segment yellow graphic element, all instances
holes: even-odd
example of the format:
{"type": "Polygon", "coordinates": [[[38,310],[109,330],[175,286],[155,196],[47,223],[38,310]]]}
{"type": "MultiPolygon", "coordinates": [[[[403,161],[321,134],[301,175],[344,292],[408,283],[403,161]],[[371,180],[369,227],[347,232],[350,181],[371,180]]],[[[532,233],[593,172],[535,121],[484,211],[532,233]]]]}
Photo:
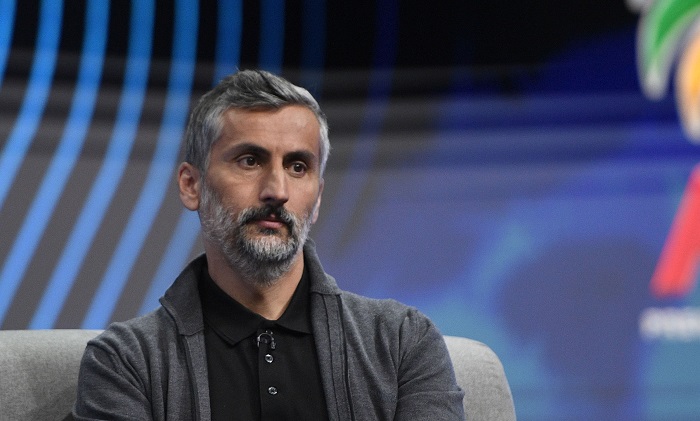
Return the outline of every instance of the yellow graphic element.
{"type": "Polygon", "coordinates": [[[688,137],[696,141],[700,141],[700,30],[697,30],[687,45],[683,53],[678,65],[676,77],[677,82],[676,89],[677,101],[683,127],[688,137]]]}

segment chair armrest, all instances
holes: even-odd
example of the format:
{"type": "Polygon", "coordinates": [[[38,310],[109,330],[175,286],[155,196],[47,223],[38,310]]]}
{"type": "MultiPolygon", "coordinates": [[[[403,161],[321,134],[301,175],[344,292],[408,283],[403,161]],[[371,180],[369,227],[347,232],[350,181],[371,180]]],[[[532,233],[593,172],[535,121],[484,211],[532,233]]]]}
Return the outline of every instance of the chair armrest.
{"type": "Polygon", "coordinates": [[[509,421],[516,419],[511,391],[502,365],[496,354],[486,345],[480,342],[462,337],[444,336],[445,341],[453,364],[458,384],[465,391],[464,405],[465,413],[468,420],[509,421]]]}
{"type": "Polygon", "coordinates": [[[51,330],[0,330],[0,406],[2,413],[0,417],[4,420],[61,420],[70,412],[76,397],[77,381],[80,362],[87,342],[101,332],[97,330],[61,329],[51,330]]]}

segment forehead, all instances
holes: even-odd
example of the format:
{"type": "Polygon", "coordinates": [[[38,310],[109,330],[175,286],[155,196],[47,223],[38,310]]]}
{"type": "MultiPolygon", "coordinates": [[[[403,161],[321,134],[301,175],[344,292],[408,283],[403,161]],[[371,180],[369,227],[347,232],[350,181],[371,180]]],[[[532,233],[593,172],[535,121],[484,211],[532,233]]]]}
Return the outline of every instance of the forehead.
{"type": "Polygon", "coordinates": [[[222,127],[220,136],[216,143],[247,142],[281,146],[295,144],[298,148],[302,144],[318,153],[320,146],[320,125],[314,113],[309,109],[300,105],[290,105],[275,109],[250,109],[230,108],[221,115],[222,127]]]}

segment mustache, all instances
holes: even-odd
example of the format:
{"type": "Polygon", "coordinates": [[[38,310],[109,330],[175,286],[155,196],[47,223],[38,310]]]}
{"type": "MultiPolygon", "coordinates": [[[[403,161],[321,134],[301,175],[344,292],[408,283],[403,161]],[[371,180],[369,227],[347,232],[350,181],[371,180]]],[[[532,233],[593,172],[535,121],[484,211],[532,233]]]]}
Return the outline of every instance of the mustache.
{"type": "Polygon", "coordinates": [[[289,228],[290,232],[293,230],[296,224],[296,218],[287,210],[281,206],[272,206],[269,205],[261,207],[254,207],[248,208],[242,211],[239,216],[239,224],[244,225],[255,221],[270,218],[272,215],[277,220],[285,224],[289,228]]]}

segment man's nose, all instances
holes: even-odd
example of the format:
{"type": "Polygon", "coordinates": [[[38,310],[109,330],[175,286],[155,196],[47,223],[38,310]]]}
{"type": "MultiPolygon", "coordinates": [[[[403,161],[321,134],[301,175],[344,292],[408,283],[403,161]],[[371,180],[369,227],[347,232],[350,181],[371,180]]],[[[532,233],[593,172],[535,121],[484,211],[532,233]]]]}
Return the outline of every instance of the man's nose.
{"type": "Polygon", "coordinates": [[[279,206],[287,202],[289,198],[288,185],[285,168],[271,168],[265,175],[262,186],[260,196],[261,201],[266,204],[279,206]]]}

